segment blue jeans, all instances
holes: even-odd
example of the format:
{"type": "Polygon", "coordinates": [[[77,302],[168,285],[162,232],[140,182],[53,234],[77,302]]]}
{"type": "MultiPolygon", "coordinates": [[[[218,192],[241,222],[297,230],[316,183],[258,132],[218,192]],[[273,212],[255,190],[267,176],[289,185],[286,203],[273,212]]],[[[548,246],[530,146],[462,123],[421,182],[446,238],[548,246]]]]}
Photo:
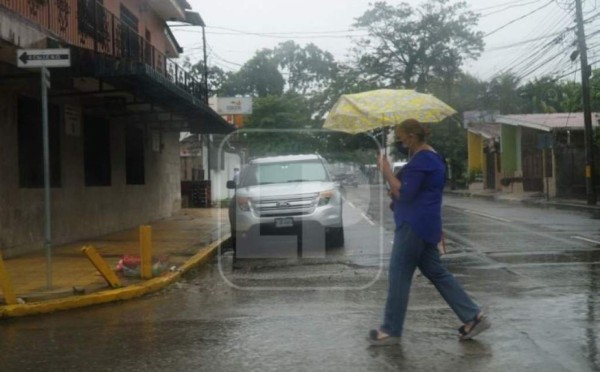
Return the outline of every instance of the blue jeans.
{"type": "Polygon", "coordinates": [[[428,243],[416,235],[414,231],[408,224],[404,223],[395,233],[389,268],[389,282],[388,295],[385,308],[384,321],[381,330],[392,336],[399,337],[402,332],[407,309],[411,284],[415,269],[419,268],[423,275],[431,281],[447,303],[463,323],[473,320],[480,311],[479,307],[474,303],[454,277],[441,263],[440,256],[437,245],[428,243]]]}

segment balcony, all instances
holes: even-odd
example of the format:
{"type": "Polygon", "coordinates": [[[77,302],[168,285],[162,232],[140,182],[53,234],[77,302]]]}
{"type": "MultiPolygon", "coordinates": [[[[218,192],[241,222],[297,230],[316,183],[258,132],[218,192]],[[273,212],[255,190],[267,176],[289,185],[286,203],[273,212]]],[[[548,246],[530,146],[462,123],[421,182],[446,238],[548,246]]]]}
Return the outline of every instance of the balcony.
{"type": "MultiPolygon", "coordinates": [[[[96,1],[82,0],[0,0],[0,11],[3,5],[47,33],[47,47],[71,47],[72,68],[68,69],[56,70],[52,77],[76,78],[83,77],[96,79],[119,90],[133,93],[137,100],[142,100],[152,107],[168,107],[169,112],[183,118],[182,122],[191,123],[189,128],[181,128],[197,132],[228,133],[234,128],[207,106],[207,91],[202,81],[193,76],[170,58],[178,55],[177,47],[164,53],[159,50],[127,24],[96,1]]],[[[174,4],[188,4],[183,0],[173,0],[174,4]]]]}
{"type": "Polygon", "coordinates": [[[151,8],[165,20],[174,21],[185,21],[185,10],[190,8],[189,4],[185,1],[177,0],[146,0],[148,6],[151,8]]]}

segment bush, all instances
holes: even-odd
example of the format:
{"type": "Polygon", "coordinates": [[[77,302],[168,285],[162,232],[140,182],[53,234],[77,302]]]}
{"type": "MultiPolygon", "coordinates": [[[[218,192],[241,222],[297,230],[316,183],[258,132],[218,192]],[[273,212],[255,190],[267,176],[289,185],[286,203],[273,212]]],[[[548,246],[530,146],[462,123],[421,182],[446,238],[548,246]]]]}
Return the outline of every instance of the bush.
{"type": "Polygon", "coordinates": [[[218,205],[219,207],[224,208],[228,208],[231,200],[231,198],[226,198],[219,200],[218,205]]]}

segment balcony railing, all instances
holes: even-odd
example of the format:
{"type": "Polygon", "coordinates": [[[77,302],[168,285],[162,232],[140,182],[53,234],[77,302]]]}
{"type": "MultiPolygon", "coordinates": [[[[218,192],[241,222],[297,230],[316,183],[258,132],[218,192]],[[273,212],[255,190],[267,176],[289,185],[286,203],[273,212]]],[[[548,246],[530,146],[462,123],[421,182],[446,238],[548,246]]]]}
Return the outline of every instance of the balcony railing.
{"type": "Polygon", "coordinates": [[[206,90],[201,81],[193,76],[155,47],[134,29],[122,22],[120,18],[107,10],[102,4],[95,0],[0,0],[0,4],[32,21],[48,31],[51,35],[72,45],[93,51],[97,53],[134,63],[144,64],[152,68],[155,72],[185,91],[204,102],[206,95],[206,90]]]}

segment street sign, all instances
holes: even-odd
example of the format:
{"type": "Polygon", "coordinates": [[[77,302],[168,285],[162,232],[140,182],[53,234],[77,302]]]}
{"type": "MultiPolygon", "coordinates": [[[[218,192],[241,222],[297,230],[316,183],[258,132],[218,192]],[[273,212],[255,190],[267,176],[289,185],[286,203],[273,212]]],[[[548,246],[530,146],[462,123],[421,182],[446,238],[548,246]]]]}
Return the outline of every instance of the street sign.
{"type": "Polygon", "coordinates": [[[17,49],[17,66],[23,68],[55,67],[70,67],[71,63],[70,58],[70,49],[50,48],[52,49],[17,49]]]}
{"type": "Polygon", "coordinates": [[[253,103],[251,97],[211,97],[210,101],[209,103],[214,110],[221,115],[234,115],[238,114],[245,115],[252,114],[253,103]]]}

